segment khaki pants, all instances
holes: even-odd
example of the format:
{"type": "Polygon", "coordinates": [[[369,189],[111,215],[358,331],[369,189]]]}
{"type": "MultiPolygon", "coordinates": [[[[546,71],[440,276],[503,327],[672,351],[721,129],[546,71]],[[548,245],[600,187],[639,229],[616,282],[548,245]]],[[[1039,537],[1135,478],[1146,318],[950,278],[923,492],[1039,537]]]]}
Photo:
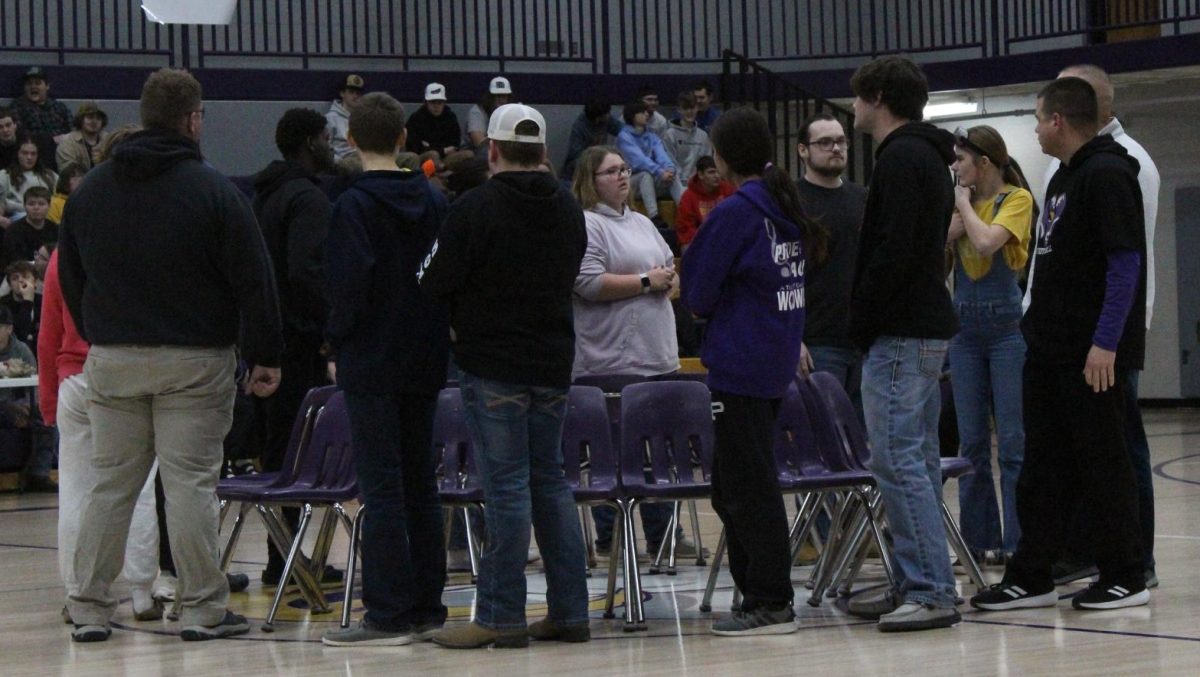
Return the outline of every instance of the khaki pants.
{"type": "Polygon", "coordinates": [[[88,409],[95,449],[89,467],[95,482],[83,502],[83,513],[74,560],[78,592],[69,597],[70,614],[76,624],[107,625],[118,601],[110,594],[110,586],[120,572],[132,514],[137,497],[157,457],[166,495],[167,522],[179,583],[182,625],[215,625],[224,617],[229,593],[227,581],[219,567],[218,502],[215,491],[223,458],[222,443],[232,423],[235,361],[232,348],[200,348],[169,346],[92,346],[83,372],[89,385],[88,409]]]}

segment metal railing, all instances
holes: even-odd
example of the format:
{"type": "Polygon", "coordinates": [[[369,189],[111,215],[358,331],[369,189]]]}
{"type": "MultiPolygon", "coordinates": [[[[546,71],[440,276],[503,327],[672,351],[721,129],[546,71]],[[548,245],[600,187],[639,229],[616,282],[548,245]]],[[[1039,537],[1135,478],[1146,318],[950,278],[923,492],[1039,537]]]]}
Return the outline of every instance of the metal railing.
{"type": "Polygon", "coordinates": [[[473,61],[500,65],[533,61],[563,65],[594,74],[625,74],[698,65],[692,72],[715,71],[726,48],[760,62],[796,70],[820,67],[831,59],[860,59],[900,50],[915,55],[952,51],[966,58],[1002,56],[1030,49],[1029,41],[1057,40],[1064,46],[1105,42],[1115,32],[1149,28],[1140,38],[1200,32],[1200,0],[806,0],[622,0],[241,0],[231,26],[160,26],[146,20],[138,0],[3,0],[0,4],[0,52],[50,54],[60,65],[76,54],[150,55],[178,66],[201,68],[217,60],[222,67],[319,68],[334,60],[385,60],[400,70],[452,70],[473,61]]]}
{"type": "Polygon", "coordinates": [[[798,176],[800,161],[797,154],[798,131],[805,120],[818,113],[830,113],[843,127],[852,143],[847,153],[847,174],[853,181],[866,185],[873,163],[874,144],[871,137],[854,130],[854,116],[853,112],[806,90],[753,60],[726,49],[724,53],[720,86],[726,107],[750,106],[764,114],[776,140],[775,162],[785,168],[789,175],[798,176]]]}

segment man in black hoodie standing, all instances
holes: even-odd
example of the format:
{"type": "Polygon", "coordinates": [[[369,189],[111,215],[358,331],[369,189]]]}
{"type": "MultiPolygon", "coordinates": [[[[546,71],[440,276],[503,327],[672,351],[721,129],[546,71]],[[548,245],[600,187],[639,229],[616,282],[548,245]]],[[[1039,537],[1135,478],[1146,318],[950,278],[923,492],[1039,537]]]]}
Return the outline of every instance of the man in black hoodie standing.
{"type": "Polygon", "coordinates": [[[1076,520],[1082,523],[1086,549],[1095,555],[1100,578],[1071,601],[1075,609],[1104,610],[1148,604],[1150,595],[1145,583],[1136,483],[1126,447],[1124,390],[1128,369],[1142,369],[1145,349],[1146,240],[1138,162],[1109,134],[1099,135],[1097,95],[1091,85],[1077,77],[1062,77],[1043,87],[1037,102],[1037,136],[1043,151],[1062,162],[1047,186],[1035,252],[1036,270],[1022,329],[1028,347],[1023,377],[1026,454],[1017,488],[1017,508],[1023,536],[1000,584],[970,600],[974,607],[992,611],[1057,605],[1052,566],[1070,527],[1061,508],[1084,496],[1076,520]]]}
{"type": "Polygon", "coordinates": [[[350,114],[348,140],[362,160],[364,170],[335,202],[326,247],[330,299],[334,299],[325,333],[336,358],[338,383],[345,395],[355,453],[355,465],[366,514],[362,535],[364,616],[356,627],[325,633],[323,643],[335,646],[397,646],[428,638],[442,627],[447,611],[441,600],[446,570],[442,515],[435,474],[437,464],[432,445],[432,430],[438,392],[445,382],[450,334],[444,308],[422,295],[416,275],[446,213],[446,200],[421,173],[398,168],[394,157],[405,141],[404,116],[400,104],[388,94],[378,92],[362,96],[350,114]]]}
{"type": "Polygon", "coordinates": [[[487,540],[478,581],[475,622],[442,631],[433,641],[448,648],[525,647],[531,637],[542,640],[585,641],[589,639],[584,543],[571,492],[562,474],[561,435],[574,356],[573,287],[587,243],[582,209],[550,174],[539,169],[545,158],[546,124],[538,110],[519,104],[507,104],[493,111],[488,125],[490,180],[456,200],[421,271],[422,290],[449,303],[466,420],[474,443],[475,458],[484,485],[487,540]],[[533,523],[548,582],[548,617],[526,628],[525,566],[533,523]]]}
{"type": "MultiPolygon", "coordinates": [[[[333,170],[334,162],[325,116],[312,109],[296,108],[286,111],[277,124],[274,140],[284,159],[274,161],[255,176],[253,207],[272,261],[282,318],[285,348],[281,360],[282,375],[278,390],[270,398],[256,399],[256,416],[263,434],[262,465],[265,471],[281,470],[293,424],[307,391],[327,382],[325,357],[321,354],[322,334],[330,307],[325,291],[324,247],[331,210],[329,199],[321,189],[319,174],[333,170]]],[[[285,558],[268,539],[268,565],[262,576],[264,584],[278,584],[285,558]]],[[[284,509],[285,518],[294,525],[299,517],[298,509],[284,509]]],[[[337,580],[335,569],[325,571],[337,580]]]]}
{"type": "Polygon", "coordinates": [[[895,586],[879,595],[851,600],[850,612],[861,617],[878,618],[881,631],[909,631],[952,626],[962,620],[955,608],[957,594],[942,521],[940,498],[942,489],[938,437],[940,405],[939,379],[949,340],[956,331],[956,317],[944,281],[943,252],[954,201],[953,184],[947,167],[954,159],[952,135],[920,121],[928,98],[928,82],[915,63],[898,56],[884,56],[861,67],[853,76],[855,128],[872,135],[878,146],[864,214],[851,301],[850,334],[864,354],[861,392],[872,451],[870,465],[880,490],[893,540],[895,586]]]}
{"type": "Polygon", "coordinates": [[[183,640],[205,640],[248,632],[247,620],[226,610],[230,586],[219,565],[217,482],[223,459],[222,443],[232,421],[236,343],[252,367],[248,388],[257,396],[268,397],[278,385],[282,344],[278,303],[269,258],[249,205],[227,178],[204,164],[198,143],[204,122],[200,83],[184,70],[161,69],[146,79],[139,106],[145,131],[134,134],[114,151],[112,161],[97,166],[68,202],[59,247],[59,271],[64,300],[83,338],[92,345],[83,371],[89,387],[89,413],[95,450],[89,469],[95,483],[84,500],[74,569],[80,590],[68,598],[74,641],[103,641],[110,635],[109,620],[117,603],[109,588],[120,572],[133,504],[157,457],[167,499],[167,519],[178,576],[183,640]]]}

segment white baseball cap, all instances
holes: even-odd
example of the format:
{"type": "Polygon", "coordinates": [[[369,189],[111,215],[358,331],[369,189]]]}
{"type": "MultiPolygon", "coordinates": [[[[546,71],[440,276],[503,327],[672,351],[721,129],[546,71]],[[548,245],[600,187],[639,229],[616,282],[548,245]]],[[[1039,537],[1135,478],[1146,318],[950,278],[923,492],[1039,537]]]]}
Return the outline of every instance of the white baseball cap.
{"type": "Polygon", "coordinates": [[[512,89],[510,83],[506,77],[495,77],[490,81],[489,88],[489,93],[495,95],[512,95],[512,89]]]}
{"type": "Polygon", "coordinates": [[[425,90],[424,101],[447,101],[445,86],[440,83],[433,82],[427,85],[425,90]]]}
{"type": "Polygon", "coordinates": [[[534,108],[517,103],[503,105],[495,109],[490,117],[487,134],[488,138],[497,141],[511,141],[521,143],[542,144],[546,143],[546,124],[543,116],[534,108]],[[537,135],[517,134],[515,130],[519,124],[526,121],[533,121],[538,127],[537,135]]]}

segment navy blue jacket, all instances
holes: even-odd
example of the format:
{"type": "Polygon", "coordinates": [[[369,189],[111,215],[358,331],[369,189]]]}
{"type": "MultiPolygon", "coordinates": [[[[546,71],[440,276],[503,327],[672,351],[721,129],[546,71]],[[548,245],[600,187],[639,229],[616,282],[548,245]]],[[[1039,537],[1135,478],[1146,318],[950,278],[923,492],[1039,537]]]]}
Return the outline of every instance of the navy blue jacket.
{"type": "Polygon", "coordinates": [[[359,176],[335,202],[326,248],[330,310],[325,336],[336,354],[338,385],[349,392],[383,395],[436,393],[445,383],[449,344],[448,318],[443,307],[422,295],[416,276],[421,263],[435,238],[448,206],[444,197],[419,173],[403,171],[369,171],[359,176]]]}
{"type": "Polygon", "coordinates": [[[805,313],[805,256],[799,226],[786,218],[759,179],[745,182],[736,193],[723,201],[710,213],[685,253],[682,268],[682,300],[685,306],[708,321],[701,361],[709,369],[708,382],[711,389],[741,395],[764,398],[781,398],[796,373],[804,331],[805,313]]]}

